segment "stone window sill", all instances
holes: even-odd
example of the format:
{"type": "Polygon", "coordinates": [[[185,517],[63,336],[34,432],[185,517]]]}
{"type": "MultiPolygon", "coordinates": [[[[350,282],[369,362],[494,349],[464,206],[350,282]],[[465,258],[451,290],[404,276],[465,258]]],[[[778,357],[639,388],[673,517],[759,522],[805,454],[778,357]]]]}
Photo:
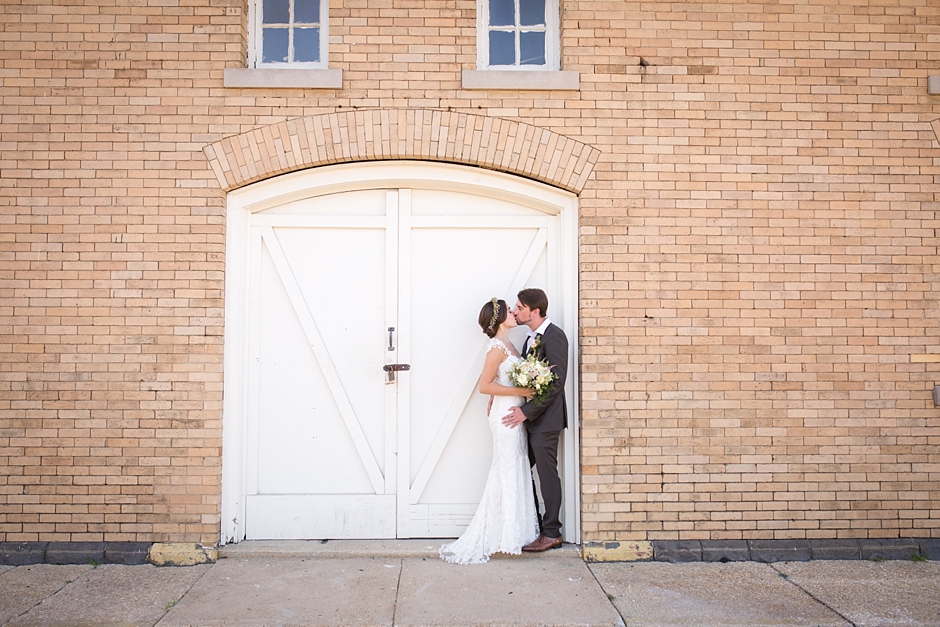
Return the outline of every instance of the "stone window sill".
{"type": "Polygon", "coordinates": [[[224,72],[224,87],[229,88],[269,88],[326,89],[341,89],[343,85],[342,69],[263,69],[241,68],[226,68],[224,72]]]}
{"type": "Polygon", "coordinates": [[[575,71],[480,70],[463,70],[462,75],[462,89],[474,90],[580,90],[580,73],[575,71]]]}

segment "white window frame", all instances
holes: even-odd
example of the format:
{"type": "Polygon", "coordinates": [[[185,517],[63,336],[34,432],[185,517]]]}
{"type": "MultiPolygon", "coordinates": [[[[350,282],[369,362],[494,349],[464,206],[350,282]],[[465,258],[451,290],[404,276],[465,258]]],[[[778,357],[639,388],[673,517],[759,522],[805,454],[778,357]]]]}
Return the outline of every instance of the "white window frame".
{"type": "Polygon", "coordinates": [[[262,39],[262,22],[263,0],[249,0],[249,52],[248,67],[254,69],[324,69],[328,67],[329,13],[329,0],[320,0],[320,31],[319,35],[320,61],[314,62],[262,63],[263,44],[262,39]]]}
{"type": "MultiPolygon", "coordinates": [[[[558,71],[560,67],[560,18],[559,0],[546,0],[546,36],[545,65],[489,65],[489,0],[477,0],[477,69],[482,70],[515,71],[558,71]]],[[[520,0],[514,0],[517,4],[520,0]]]]}

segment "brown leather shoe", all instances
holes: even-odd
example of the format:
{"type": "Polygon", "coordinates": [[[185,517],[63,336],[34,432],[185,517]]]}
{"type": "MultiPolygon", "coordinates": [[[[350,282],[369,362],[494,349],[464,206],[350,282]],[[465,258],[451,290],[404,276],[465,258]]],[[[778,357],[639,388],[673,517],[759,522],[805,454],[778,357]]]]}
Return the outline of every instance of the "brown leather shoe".
{"type": "Polygon", "coordinates": [[[543,552],[553,548],[561,547],[562,543],[562,537],[554,538],[548,537],[540,534],[538,538],[533,542],[522,547],[522,551],[527,552],[543,552]]]}

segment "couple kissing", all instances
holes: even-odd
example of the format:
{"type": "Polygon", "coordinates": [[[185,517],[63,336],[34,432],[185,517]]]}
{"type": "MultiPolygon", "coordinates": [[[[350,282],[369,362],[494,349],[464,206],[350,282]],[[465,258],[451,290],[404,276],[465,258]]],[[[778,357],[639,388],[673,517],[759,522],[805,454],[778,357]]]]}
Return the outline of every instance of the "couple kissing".
{"type": "Polygon", "coordinates": [[[467,529],[457,540],[441,547],[440,557],[452,563],[469,564],[486,562],[493,553],[542,552],[562,545],[560,516],[562,488],[557,469],[557,457],[560,434],[567,426],[567,411],[564,391],[568,364],[568,341],[565,333],[548,318],[548,298],[542,289],[530,288],[519,292],[511,312],[506,301],[494,298],[483,306],[479,316],[479,324],[490,340],[479,384],[479,392],[491,396],[487,417],[493,438],[493,458],[480,504],[467,529]],[[530,330],[520,353],[509,339],[509,331],[519,325],[526,325],[530,330]],[[538,474],[545,514],[538,516],[538,497],[532,474],[532,466],[538,474]]]}

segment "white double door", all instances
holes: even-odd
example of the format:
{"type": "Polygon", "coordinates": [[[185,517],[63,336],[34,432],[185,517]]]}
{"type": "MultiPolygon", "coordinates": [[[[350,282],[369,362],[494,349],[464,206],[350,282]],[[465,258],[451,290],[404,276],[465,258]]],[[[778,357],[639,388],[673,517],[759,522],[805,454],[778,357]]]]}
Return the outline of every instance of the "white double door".
{"type": "MultiPolygon", "coordinates": [[[[491,460],[491,436],[485,415],[487,399],[476,390],[487,342],[476,320],[481,306],[493,296],[510,300],[524,286],[538,286],[559,294],[559,216],[519,202],[443,189],[383,188],[332,193],[292,201],[251,214],[249,228],[245,453],[246,460],[244,530],[247,539],[451,537],[464,531],[480,499],[491,460]]],[[[520,346],[523,330],[513,337],[520,346]]]]}

